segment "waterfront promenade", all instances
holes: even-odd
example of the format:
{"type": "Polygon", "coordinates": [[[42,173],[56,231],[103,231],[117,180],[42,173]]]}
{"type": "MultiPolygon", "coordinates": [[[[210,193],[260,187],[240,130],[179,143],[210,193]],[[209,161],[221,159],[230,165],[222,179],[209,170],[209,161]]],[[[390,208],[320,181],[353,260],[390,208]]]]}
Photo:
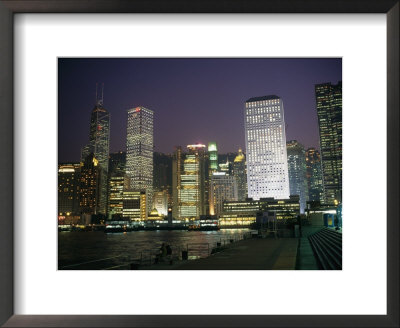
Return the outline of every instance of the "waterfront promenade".
{"type": "Polygon", "coordinates": [[[171,265],[163,263],[142,269],[151,270],[243,270],[296,270],[296,265],[297,251],[299,242],[297,238],[284,238],[276,239],[272,238],[260,239],[248,239],[237,242],[225,249],[206,258],[195,260],[183,261],[179,261],[171,265]]]}

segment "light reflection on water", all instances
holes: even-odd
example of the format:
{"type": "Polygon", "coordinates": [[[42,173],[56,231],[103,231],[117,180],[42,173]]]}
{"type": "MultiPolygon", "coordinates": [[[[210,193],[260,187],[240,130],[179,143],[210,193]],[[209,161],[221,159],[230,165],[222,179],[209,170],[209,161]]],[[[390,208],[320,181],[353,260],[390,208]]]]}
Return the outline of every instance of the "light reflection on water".
{"type": "Polygon", "coordinates": [[[159,249],[162,243],[169,244],[175,251],[180,247],[186,248],[187,244],[200,243],[208,243],[211,249],[218,242],[235,238],[250,231],[247,229],[224,229],[219,231],[168,231],[164,230],[158,231],[135,231],[124,233],[105,233],[100,231],[86,232],[59,232],[58,237],[58,250],[59,268],[67,265],[123,255],[137,257],[140,252],[159,249]]]}

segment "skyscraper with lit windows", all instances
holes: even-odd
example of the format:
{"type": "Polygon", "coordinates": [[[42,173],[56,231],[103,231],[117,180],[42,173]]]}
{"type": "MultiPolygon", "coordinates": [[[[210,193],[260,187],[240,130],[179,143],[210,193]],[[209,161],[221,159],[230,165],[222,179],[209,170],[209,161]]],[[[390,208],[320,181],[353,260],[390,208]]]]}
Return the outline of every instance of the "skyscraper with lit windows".
{"type": "Polygon", "coordinates": [[[341,202],[342,196],[342,81],[335,85],[330,83],[319,84],[315,86],[316,102],[319,127],[320,143],[324,193],[324,203],[328,205],[336,205],[341,202]]]}
{"type": "Polygon", "coordinates": [[[108,176],[109,154],[110,130],[110,115],[103,105],[103,88],[100,96],[97,91],[97,84],[96,87],[96,104],[91,113],[89,139],[89,143],[85,146],[83,148],[81,152],[81,161],[83,164],[91,153],[98,162],[99,178],[99,194],[98,213],[106,214],[107,204],[107,180],[108,176]]]}
{"type": "Polygon", "coordinates": [[[257,200],[261,198],[265,198],[272,197],[276,199],[288,199],[290,194],[289,189],[289,183],[286,144],[285,125],[283,103],[281,99],[275,95],[256,97],[248,99],[245,104],[245,130],[247,165],[247,177],[248,197],[257,200]]]}
{"type": "Polygon", "coordinates": [[[205,152],[206,146],[201,144],[187,145],[188,151],[184,156],[183,165],[183,170],[180,176],[180,188],[178,191],[178,217],[181,219],[199,219],[200,216],[206,214],[205,174],[206,174],[205,161],[205,152]]]}
{"type": "Polygon", "coordinates": [[[238,154],[235,158],[233,164],[233,175],[235,178],[237,182],[238,194],[238,200],[243,201],[247,198],[247,191],[246,170],[246,160],[244,155],[241,149],[239,148],[238,154]]]}
{"type": "Polygon", "coordinates": [[[80,214],[79,196],[80,188],[80,163],[66,163],[64,164],[58,164],[58,209],[59,215],[69,215],[71,214],[76,215],[80,214]]]}
{"type": "Polygon", "coordinates": [[[220,215],[223,211],[223,201],[238,201],[238,194],[237,181],[235,177],[229,175],[224,172],[214,172],[211,178],[210,183],[210,215],[220,215]]]}
{"type": "MultiPolygon", "coordinates": [[[[126,157],[126,174],[130,180],[130,188],[133,190],[146,192],[146,196],[148,200],[152,200],[153,194],[153,122],[154,112],[151,110],[144,107],[136,107],[128,110],[126,157]]],[[[149,212],[151,209],[151,201],[147,201],[149,212]]]]}
{"type": "Polygon", "coordinates": [[[309,193],[309,201],[323,201],[323,182],[322,175],[321,160],[319,151],[314,148],[308,148],[306,152],[306,169],[307,181],[309,193]]]}
{"type": "Polygon", "coordinates": [[[295,140],[287,141],[287,147],[288,169],[289,177],[290,195],[298,195],[300,202],[300,212],[303,213],[306,207],[306,201],[308,201],[308,191],[306,173],[306,164],[305,151],[304,147],[300,143],[295,140]]]}

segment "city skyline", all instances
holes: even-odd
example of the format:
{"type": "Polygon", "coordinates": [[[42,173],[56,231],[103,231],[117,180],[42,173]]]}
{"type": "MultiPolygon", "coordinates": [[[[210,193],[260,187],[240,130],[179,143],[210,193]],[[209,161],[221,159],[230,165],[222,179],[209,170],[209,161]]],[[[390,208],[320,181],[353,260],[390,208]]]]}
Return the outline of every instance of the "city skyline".
{"type": "Polygon", "coordinates": [[[174,146],[197,142],[206,144],[211,141],[217,141],[220,153],[237,152],[238,148],[246,149],[244,140],[243,111],[243,103],[247,98],[261,94],[276,94],[282,98],[285,103],[286,132],[288,140],[296,139],[307,147],[319,148],[319,140],[314,89],[316,83],[335,82],[341,80],[341,59],[258,59],[59,59],[59,162],[78,162],[80,157],[79,150],[83,147],[82,140],[87,130],[87,119],[95,101],[95,83],[104,83],[104,106],[111,114],[110,131],[110,153],[126,150],[126,109],[138,106],[151,108],[155,112],[154,129],[154,151],[172,154],[174,146]],[[137,71],[136,78],[144,75],[146,70],[150,76],[159,77],[152,83],[147,76],[139,87],[135,84],[126,83],[121,87],[122,81],[128,80],[128,72],[137,71]],[[233,129],[220,129],[221,122],[233,129]],[[70,133],[71,124],[75,125],[74,134],[70,133]],[[192,120],[197,124],[189,125],[184,123],[192,120]],[[118,79],[114,77],[117,73],[122,76],[118,79]],[[280,66],[278,75],[275,66],[280,66]],[[167,77],[171,72],[175,72],[172,77],[167,77]],[[77,78],[78,71],[83,78],[77,78]],[[121,71],[122,67],[126,67],[126,72],[121,71]],[[138,68],[137,61],[143,63],[138,68]],[[236,73],[231,72],[235,66],[236,73]],[[275,83],[270,82],[273,76],[275,83]],[[168,81],[173,83],[161,84],[168,81]]]}

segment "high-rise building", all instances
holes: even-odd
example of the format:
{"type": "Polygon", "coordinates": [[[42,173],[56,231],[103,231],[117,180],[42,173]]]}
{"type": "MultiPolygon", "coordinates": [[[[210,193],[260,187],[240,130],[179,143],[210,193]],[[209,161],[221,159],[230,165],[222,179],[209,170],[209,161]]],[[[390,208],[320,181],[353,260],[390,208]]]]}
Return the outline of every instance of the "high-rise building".
{"type": "Polygon", "coordinates": [[[183,170],[183,161],[182,148],[178,145],[175,149],[173,156],[172,169],[172,217],[176,219],[179,217],[179,195],[181,188],[181,177],[183,170]]]}
{"type": "MultiPolygon", "coordinates": [[[[147,195],[147,199],[152,199],[153,191],[153,119],[154,114],[153,111],[144,107],[136,107],[128,110],[127,135],[126,173],[130,181],[130,189],[138,191],[144,191],[147,195]]],[[[151,209],[151,200],[148,204],[148,213],[151,209]]]]}
{"type": "Polygon", "coordinates": [[[153,173],[154,171],[153,186],[153,191],[159,191],[168,190],[168,194],[172,192],[172,157],[170,154],[166,154],[158,152],[154,152],[154,157],[153,155],[154,162],[154,166],[153,173]]]}
{"type": "Polygon", "coordinates": [[[231,167],[229,160],[225,161],[227,162],[219,163],[218,166],[218,170],[221,172],[223,172],[229,175],[230,173],[230,165],[231,167]]]}
{"type": "Polygon", "coordinates": [[[58,164],[58,209],[59,215],[79,215],[80,213],[79,199],[80,173],[80,163],[66,163],[64,164],[58,164]]]}
{"type": "Polygon", "coordinates": [[[122,213],[124,218],[128,218],[132,221],[143,221],[147,220],[148,210],[146,209],[150,206],[147,205],[147,196],[145,191],[136,191],[131,189],[123,190],[123,209],[122,213]]]}
{"type": "Polygon", "coordinates": [[[286,140],[283,101],[277,96],[272,95],[268,96],[256,97],[247,100],[245,104],[245,132],[247,164],[247,177],[248,197],[255,199],[266,198],[272,197],[278,199],[286,199],[290,196],[286,146],[286,140]]]}
{"type": "Polygon", "coordinates": [[[306,165],[305,152],[304,148],[300,143],[295,140],[287,141],[287,151],[288,171],[289,177],[290,195],[298,195],[300,200],[300,210],[303,214],[308,200],[308,193],[306,173],[306,165]]]}
{"type": "Polygon", "coordinates": [[[208,144],[209,162],[209,169],[213,172],[217,171],[218,169],[218,153],[217,146],[216,142],[209,142],[208,144]]]}
{"type": "Polygon", "coordinates": [[[106,176],[102,172],[99,162],[91,152],[80,165],[81,166],[80,183],[80,210],[81,214],[104,214],[106,211],[102,212],[101,205],[102,185],[103,185],[102,181],[106,176]]]}
{"type": "Polygon", "coordinates": [[[342,81],[335,85],[330,83],[319,84],[315,86],[316,102],[318,118],[322,167],[324,194],[324,203],[328,205],[336,205],[341,202],[342,198],[342,81]]]}
{"type": "Polygon", "coordinates": [[[109,175],[118,175],[125,174],[126,166],[126,152],[119,151],[119,152],[114,153],[110,153],[109,158],[109,175]]]}
{"type": "Polygon", "coordinates": [[[185,154],[185,158],[183,162],[183,170],[180,179],[180,188],[178,191],[178,217],[181,219],[199,219],[200,215],[206,215],[205,189],[205,145],[199,144],[192,145],[187,145],[188,153],[185,154]]]}
{"type": "Polygon", "coordinates": [[[106,213],[107,203],[107,182],[109,158],[110,127],[110,115],[103,105],[103,89],[101,93],[101,97],[98,97],[97,88],[96,84],[96,104],[91,113],[89,137],[89,143],[83,147],[81,155],[81,162],[84,162],[89,155],[93,154],[98,163],[100,174],[100,197],[98,207],[99,213],[104,214],[106,213]]]}
{"type": "Polygon", "coordinates": [[[242,201],[246,199],[247,198],[247,194],[246,165],[246,160],[244,155],[242,151],[243,150],[239,148],[238,154],[235,158],[233,164],[233,174],[236,179],[238,188],[238,200],[242,201]]]}
{"type": "Polygon", "coordinates": [[[108,184],[108,208],[107,212],[110,219],[114,216],[123,216],[123,194],[124,190],[129,190],[129,181],[127,177],[122,173],[115,173],[109,177],[108,184]]]}
{"type": "Polygon", "coordinates": [[[237,182],[234,176],[230,176],[223,172],[214,172],[211,178],[210,185],[210,215],[220,215],[223,211],[223,201],[238,201],[238,193],[237,182]]]}
{"type": "Polygon", "coordinates": [[[323,201],[323,188],[322,171],[320,155],[319,151],[314,148],[309,148],[306,152],[306,169],[307,181],[309,193],[309,201],[323,201]]]}
{"type": "Polygon", "coordinates": [[[156,209],[159,215],[166,216],[168,215],[168,195],[166,190],[162,191],[158,191],[154,192],[153,199],[153,209],[156,209]]]}

